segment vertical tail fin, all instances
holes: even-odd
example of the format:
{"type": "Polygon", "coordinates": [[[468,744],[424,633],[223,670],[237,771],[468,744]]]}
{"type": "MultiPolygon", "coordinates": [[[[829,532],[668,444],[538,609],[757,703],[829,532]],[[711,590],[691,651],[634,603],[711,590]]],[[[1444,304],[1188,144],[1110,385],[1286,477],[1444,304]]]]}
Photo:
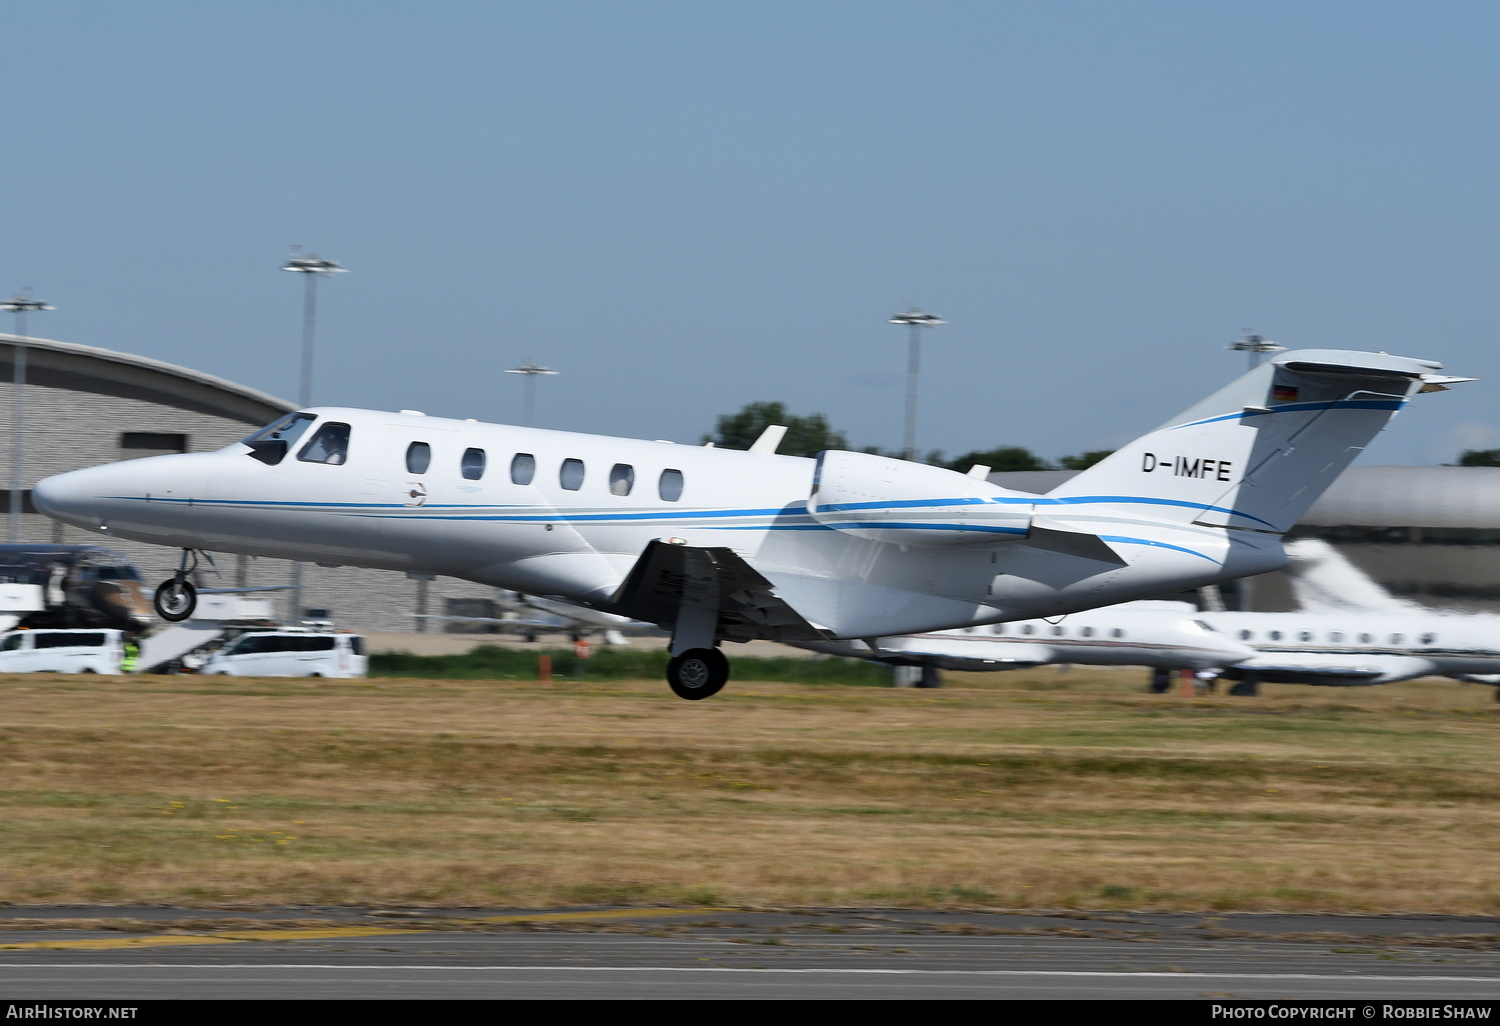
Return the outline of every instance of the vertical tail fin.
{"type": "Polygon", "coordinates": [[[1329,350],[1285,352],[1053,490],[1044,501],[1047,505],[1089,505],[1089,514],[1285,533],[1417,390],[1451,379],[1432,375],[1442,364],[1382,354],[1329,350]]]}

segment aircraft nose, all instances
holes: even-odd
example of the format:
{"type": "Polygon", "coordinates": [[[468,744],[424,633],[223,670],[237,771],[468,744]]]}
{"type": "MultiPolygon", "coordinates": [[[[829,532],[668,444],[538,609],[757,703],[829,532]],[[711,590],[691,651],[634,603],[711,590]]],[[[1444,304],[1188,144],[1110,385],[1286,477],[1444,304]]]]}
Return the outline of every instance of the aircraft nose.
{"type": "Polygon", "coordinates": [[[54,519],[89,529],[97,529],[103,522],[102,497],[110,491],[104,487],[113,467],[98,467],[64,473],[43,479],[35,484],[32,491],[32,503],[38,511],[54,519]]]}

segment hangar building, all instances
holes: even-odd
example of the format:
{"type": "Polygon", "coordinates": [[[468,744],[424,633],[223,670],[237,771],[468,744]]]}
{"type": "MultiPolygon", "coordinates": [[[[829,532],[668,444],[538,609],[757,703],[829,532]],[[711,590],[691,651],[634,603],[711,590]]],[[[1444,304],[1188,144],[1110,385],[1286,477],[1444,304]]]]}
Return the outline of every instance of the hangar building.
{"type": "MultiPolygon", "coordinates": [[[[30,502],[30,487],[43,477],[108,462],[171,453],[211,451],[232,443],[296,407],[287,401],[207,374],[143,357],[78,344],[28,337],[26,341],[22,541],[103,544],[130,557],[152,588],[176,568],[178,550],[97,535],[60,524],[34,511],[30,502]]],[[[423,622],[414,614],[494,615],[494,589],[454,580],[414,581],[397,572],[348,568],[323,568],[308,563],[303,570],[303,606],[330,609],[338,625],[362,631],[411,631],[423,622]]],[[[286,561],[227,555],[217,557],[220,577],[207,570],[199,578],[203,587],[270,587],[290,584],[293,566],[286,561]]],[[[6,413],[0,419],[0,520],[9,508],[12,386],[17,337],[0,333],[0,389],[6,397],[6,413]]],[[[281,593],[277,608],[293,620],[290,591],[281,593]]]]}

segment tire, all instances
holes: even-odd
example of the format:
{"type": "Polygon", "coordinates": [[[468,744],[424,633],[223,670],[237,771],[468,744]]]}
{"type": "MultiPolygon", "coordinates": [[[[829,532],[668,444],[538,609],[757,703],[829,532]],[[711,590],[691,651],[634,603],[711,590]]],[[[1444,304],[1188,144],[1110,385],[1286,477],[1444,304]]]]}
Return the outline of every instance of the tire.
{"type": "Polygon", "coordinates": [[[667,672],[667,680],[674,694],[686,700],[700,700],[718,693],[729,679],[728,659],[717,649],[691,649],[671,659],[667,672]]]}
{"type": "Polygon", "coordinates": [[[157,614],[164,620],[171,622],[178,622],[190,618],[196,607],[196,589],[190,581],[173,578],[163,582],[155,591],[153,602],[157,614]]]}

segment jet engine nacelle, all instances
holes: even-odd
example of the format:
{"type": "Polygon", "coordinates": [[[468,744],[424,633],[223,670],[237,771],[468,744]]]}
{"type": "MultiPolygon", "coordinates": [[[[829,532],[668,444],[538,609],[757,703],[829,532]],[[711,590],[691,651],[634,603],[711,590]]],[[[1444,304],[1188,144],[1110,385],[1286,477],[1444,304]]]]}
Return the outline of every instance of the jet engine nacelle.
{"type": "Polygon", "coordinates": [[[877,455],[833,450],[820,453],[808,507],[811,517],[822,525],[867,539],[901,545],[933,546],[986,545],[1026,538],[1033,514],[1032,496],[1003,489],[984,480],[945,469],[877,455]]]}

